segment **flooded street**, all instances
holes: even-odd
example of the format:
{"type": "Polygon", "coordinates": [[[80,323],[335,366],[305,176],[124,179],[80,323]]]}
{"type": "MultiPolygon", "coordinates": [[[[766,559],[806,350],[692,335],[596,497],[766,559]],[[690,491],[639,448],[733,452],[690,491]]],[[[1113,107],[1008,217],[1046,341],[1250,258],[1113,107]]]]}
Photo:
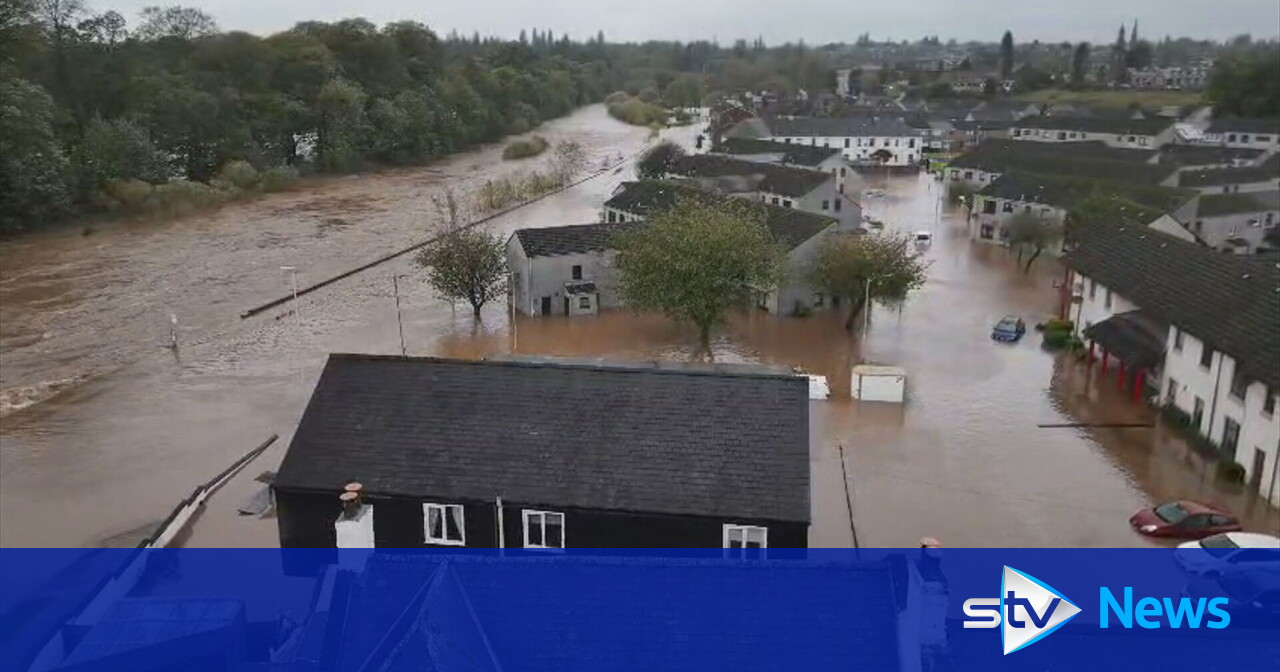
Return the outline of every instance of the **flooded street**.
{"type": "MultiPolygon", "coordinates": [[[[0,545],[93,545],[134,541],[193,489],[274,432],[282,439],[212,499],[187,542],[192,545],[274,545],[275,520],[236,516],[235,507],[257,487],[252,477],[277,465],[328,352],[399,353],[392,275],[399,275],[405,347],[410,355],[483,357],[506,352],[628,359],[689,359],[697,348],[697,334],[658,317],[617,311],[590,318],[518,318],[513,332],[504,301],[486,307],[481,321],[433,296],[410,258],[399,258],[246,321],[238,312],[288,292],[290,279],[279,267],[296,266],[299,286],[309,284],[424,238],[434,213],[428,198],[443,183],[465,191],[489,176],[524,166],[500,161],[496,146],[425,167],[327,180],[300,189],[169,223],[112,225],[91,236],[49,234],[8,241],[0,249],[0,416],[0,545]],[[170,312],[178,317],[182,347],[175,354],[166,349],[170,312]]],[[[1152,416],[1107,385],[1096,385],[1081,366],[1041,351],[1036,333],[1011,347],[988,340],[991,323],[1012,312],[1032,323],[1055,310],[1059,266],[1043,259],[1025,276],[1005,250],[969,242],[961,218],[946,209],[935,223],[937,183],[923,177],[869,178],[888,195],[866,202],[867,211],[896,229],[934,231],[929,282],[899,312],[876,306],[868,334],[845,332],[841,314],[786,319],[755,312],[736,316],[714,340],[716,360],[783,364],[830,377],[833,399],[812,404],[813,546],[861,545],[908,546],[927,534],[950,546],[1127,546],[1147,543],[1128,530],[1128,515],[1154,500],[1181,497],[1212,498],[1241,514],[1249,529],[1279,529],[1280,516],[1246,497],[1215,485],[1212,466],[1162,429],[1039,429],[1039,423],[1147,421],[1152,416]],[[909,399],[905,405],[859,404],[848,399],[850,367],[863,360],[906,368],[909,399]]],[[[493,220],[494,231],[595,221],[609,192],[632,172],[628,166],[493,220]]],[[[596,105],[538,129],[548,140],[575,139],[587,148],[592,164],[643,148],[648,131],[614,122],[596,105]]],[[[666,132],[688,145],[695,127],[666,132]]]]}

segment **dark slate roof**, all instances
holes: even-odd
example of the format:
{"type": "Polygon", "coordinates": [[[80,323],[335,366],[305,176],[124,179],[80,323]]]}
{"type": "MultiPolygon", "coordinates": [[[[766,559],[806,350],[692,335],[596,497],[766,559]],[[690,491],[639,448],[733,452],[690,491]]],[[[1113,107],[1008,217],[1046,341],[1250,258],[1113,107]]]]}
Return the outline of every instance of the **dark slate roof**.
{"type": "Polygon", "coordinates": [[[1266,182],[1275,178],[1275,174],[1268,172],[1266,165],[1254,167],[1236,167],[1185,171],[1179,174],[1179,186],[1186,187],[1218,186],[1259,183],[1266,182]]]}
{"type": "Polygon", "coordinates": [[[1210,217],[1277,210],[1280,199],[1280,191],[1267,191],[1265,192],[1250,192],[1223,194],[1205,194],[1200,199],[1197,217],[1210,217]]]}
{"type": "Polygon", "coordinates": [[[1067,209],[1079,202],[1092,196],[1114,196],[1147,207],[1167,212],[1175,210],[1196,196],[1195,192],[1180,189],[1121,182],[1114,180],[1099,180],[1086,177],[1066,176],[1012,171],[1003,174],[996,180],[979,191],[980,195],[1012,200],[1043,204],[1067,209]]]}
{"type": "Polygon", "coordinates": [[[841,152],[838,148],[821,147],[748,138],[730,138],[723,141],[716,152],[731,155],[769,154],[782,153],[782,163],[792,165],[816,166],[841,152]]]}
{"type": "Polygon", "coordinates": [[[757,202],[735,197],[715,195],[689,186],[657,181],[623,182],[622,190],[605,203],[606,207],[645,218],[651,213],[671,207],[681,197],[707,199],[711,200],[732,198],[749,207],[760,209],[764,213],[766,225],[776,240],[790,251],[837,222],[835,218],[794,209],[757,202]]]}
{"type": "Polygon", "coordinates": [[[806,169],[750,161],[732,157],[708,154],[696,154],[681,157],[674,161],[669,170],[673,174],[694,178],[737,176],[760,176],[759,189],[771,193],[799,198],[806,195],[833,178],[829,173],[806,169]]]}
{"type": "Polygon", "coordinates": [[[476,361],[331,354],[276,477],[275,488],[340,493],[347,482],[360,481],[371,496],[434,497],[446,501],[493,501],[497,496],[522,504],[623,511],[805,522],[809,520],[808,382],[803,376],[739,373],[649,365],[570,364],[561,362],[476,361]]]}
{"type": "Polygon", "coordinates": [[[1210,124],[1207,130],[1208,133],[1256,133],[1280,135],[1280,118],[1223,117],[1214,119],[1210,124]]]}
{"type": "MultiPolygon", "coordinates": [[[[1140,161],[1087,158],[1070,154],[1060,155],[1035,151],[1027,152],[997,146],[991,147],[984,143],[980,147],[964,154],[952,162],[949,167],[962,168],[971,168],[1000,173],[1011,171],[1030,172],[1060,176],[1072,176],[1103,180],[1112,180],[1149,185],[1157,185],[1171,177],[1177,170],[1177,166],[1148,164],[1140,161]]],[[[1051,145],[1055,143],[1041,143],[1021,142],[1020,145],[1051,145]]]]}
{"type": "Polygon", "coordinates": [[[571,282],[564,285],[565,291],[567,295],[589,294],[595,293],[599,290],[594,282],[571,282]]]}
{"type": "Polygon", "coordinates": [[[1012,126],[1019,128],[1076,131],[1122,135],[1155,135],[1169,128],[1176,122],[1169,118],[1141,119],[1097,117],[1063,117],[1031,116],[1018,121],[1012,126]]]}
{"type": "Polygon", "coordinates": [[[1167,326],[1152,319],[1140,310],[1136,310],[1114,315],[1085,329],[1085,336],[1098,342],[1107,352],[1118,357],[1127,365],[1137,368],[1152,368],[1159,364],[1164,353],[1167,336],[1167,326]]]}
{"type": "Polygon", "coordinates": [[[858,115],[846,117],[776,117],[765,120],[772,136],[783,137],[914,137],[921,136],[922,132],[909,126],[900,116],[886,115],[882,116],[866,115],[858,115]]]}
{"type": "Polygon", "coordinates": [[[1169,144],[1159,149],[1159,162],[1181,166],[1188,166],[1230,164],[1235,161],[1241,160],[1254,161],[1263,154],[1263,150],[1258,149],[1236,148],[1202,145],[1189,145],[1169,144]]]}
{"type": "Polygon", "coordinates": [[[1043,158],[1078,160],[1092,160],[1126,162],[1132,164],[1147,163],[1156,153],[1148,150],[1109,147],[1101,141],[1094,141],[1067,143],[1041,143],[999,138],[985,139],[981,144],[954,159],[950,165],[970,166],[979,168],[992,162],[1006,161],[1013,156],[1020,159],[1043,158]]]}
{"type": "Polygon", "coordinates": [[[1280,263],[1273,259],[1223,253],[1138,225],[1111,226],[1100,224],[1082,224],[1073,232],[1074,248],[1064,256],[1065,263],[1080,273],[1096,280],[1134,303],[1150,317],[1183,330],[1243,363],[1247,376],[1280,389],[1280,340],[1275,337],[1276,325],[1280,324],[1280,263]]]}
{"type": "Polygon", "coordinates": [[[595,223],[589,224],[552,227],[519,229],[513,234],[518,238],[527,257],[539,257],[575,254],[612,249],[611,241],[614,235],[635,225],[634,223],[595,223]]]}

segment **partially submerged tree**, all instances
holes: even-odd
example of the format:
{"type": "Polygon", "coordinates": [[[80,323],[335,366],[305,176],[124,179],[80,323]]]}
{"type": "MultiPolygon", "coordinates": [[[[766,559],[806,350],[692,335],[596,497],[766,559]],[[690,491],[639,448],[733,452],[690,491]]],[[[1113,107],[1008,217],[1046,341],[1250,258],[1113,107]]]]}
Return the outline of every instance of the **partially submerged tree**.
{"type": "Polygon", "coordinates": [[[582,171],[586,164],[586,151],[580,143],[566,140],[558,143],[555,148],[551,162],[553,176],[562,185],[569,182],[582,171]]]}
{"type": "Polygon", "coordinates": [[[677,160],[686,155],[685,150],[677,144],[670,142],[662,142],[645,151],[636,162],[636,169],[638,176],[642,179],[659,179],[666,174],[677,160]]]}
{"type": "Polygon", "coordinates": [[[415,261],[428,272],[427,280],[429,285],[444,298],[452,301],[465,300],[472,306],[474,317],[480,317],[482,306],[506,291],[505,243],[502,237],[477,228],[450,228],[420,252],[415,261]]]}
{"type": "Polygon", "coordinates": [[[698,329],[703,352],[710,353],[710,334],[713,328],[723,323],[729,310],[748,302],[754,292],[770,290],[782,279],[784,255],[765,225],[763,211],[744,202],[711,203],[698,199],[682,198],[671,208],[652,216],[645,225],[635,227],[616,235],[619,294],[625,303],[638,309],[659,311],[671,319],[691,324],[698,329]]]}
{"type": "Polygon", "coordinates": [[[858,314],[867,307],[868,300],[889,304],[904,301],[909,292],[922,286],[926,280],[928,263],[913,251],[911,236],[891,234],[835,234],[827,237],[820,247],[808,271],[809,283],[831,295],[848,298],[850,307],[844,328],[851,330],[858,314]]]}
{"type": "Polygon", "coordinates": [[[1045,249],[1062,238],[1063,228],[1056,220],[1042,218],[1026,212],[1014,215],[1005,226],[1008,237],[1008,244],[1018,252],[1018,259],[1020,264],[1025,252],[1030,250],[1032,255],[1027,259],[1023,272],[1028,273],[1032,265],[1045,249]]]}

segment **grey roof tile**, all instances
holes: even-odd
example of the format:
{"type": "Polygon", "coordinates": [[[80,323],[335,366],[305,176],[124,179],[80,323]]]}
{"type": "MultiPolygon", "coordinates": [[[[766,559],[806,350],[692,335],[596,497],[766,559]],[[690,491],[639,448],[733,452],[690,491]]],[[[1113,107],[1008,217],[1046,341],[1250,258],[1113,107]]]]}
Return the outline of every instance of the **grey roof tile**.
{"type": "Polygon", "coordinates": [[[526,255],[531,258],[575,254],[612,249],[611,241],[614,235],[636,225],[634,223],[594,223],[588,224],[551,227],[518,229],[515,233],[526,255]]]}
{"type": "Polygon", "coordinates": [[[805,522],[809,520],[808,382],[803,376],[715,372],[538,362],[474,361],[333,354],[326,365],[277,475],[275,488],[339,493],[346,482],[359,481],[371,495],[437,498],[464,501],[489,501],[499,496],[513,501],[569,507],[805,522]]]}

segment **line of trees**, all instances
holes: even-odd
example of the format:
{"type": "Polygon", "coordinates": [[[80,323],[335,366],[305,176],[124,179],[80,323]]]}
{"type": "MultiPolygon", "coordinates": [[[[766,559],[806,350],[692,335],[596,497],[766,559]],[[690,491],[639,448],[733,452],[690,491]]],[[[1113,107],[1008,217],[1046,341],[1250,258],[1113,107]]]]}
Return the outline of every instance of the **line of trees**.
{"type": "Polygon", "coordinates": [[[420,22],[401,21],[379,26],[363,19],[302,23],[266,38],[242,32],[221,32],[212,16],[190,7],[148,7],[132,22],[117,12],[92,13],[81,0],[0,0],[0,232],[28,229],[66,217],[155,203],[158,184],[184,183],[165,192],[211,196],[231,183],[217,179],[230,163],[242,162],[260,173],[279,167],[272,184],[295,171],[353,172],[369,164],[416,164],[535,127],[619,89],[633,96],[655,92],[670,105],[691,106],[711,90],[822,88],[830,77],[829,57],[801,44],[766,48],[762,41],[722,47],[706,41],[609,44],[601,32],[582,41],[535,28],[515,40],[436,33],[420,22]]]}

